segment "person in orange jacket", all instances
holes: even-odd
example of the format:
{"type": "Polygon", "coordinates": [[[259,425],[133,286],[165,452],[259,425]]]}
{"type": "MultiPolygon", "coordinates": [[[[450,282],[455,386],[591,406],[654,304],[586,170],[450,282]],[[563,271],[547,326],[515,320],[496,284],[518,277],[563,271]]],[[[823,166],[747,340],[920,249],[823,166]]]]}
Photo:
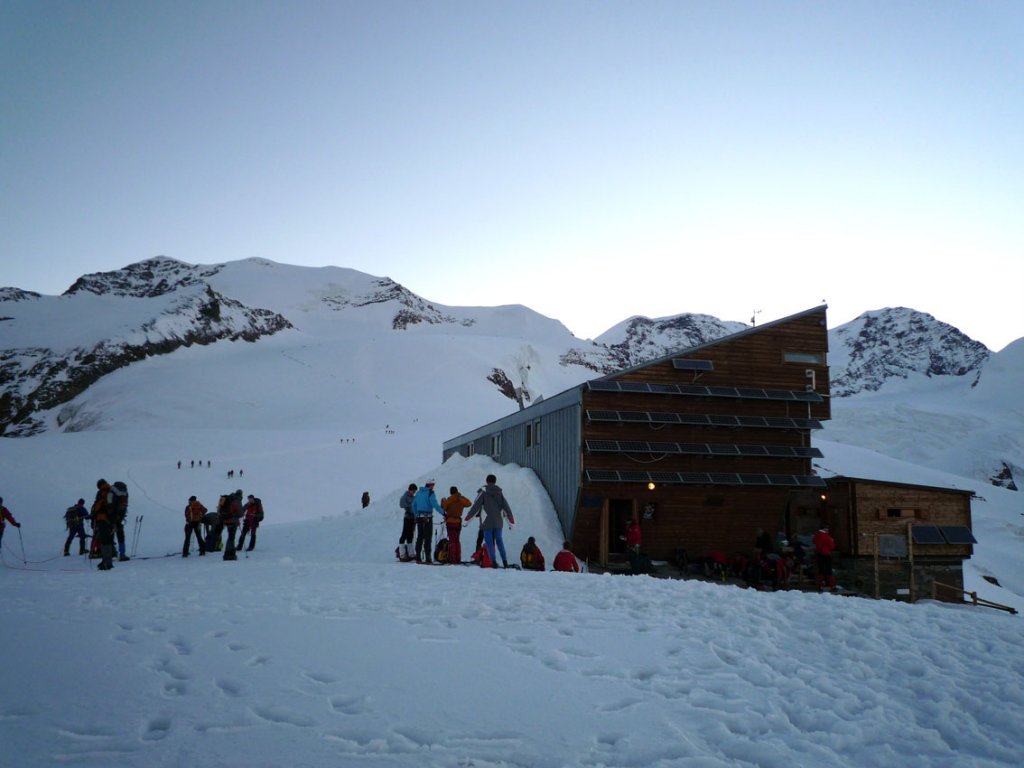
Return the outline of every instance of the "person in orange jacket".
{"type": "Polygon", "coordinates": [[[115,524],[115,513],[113,493],[110,485],[105,479],[101,479],[96,482],[97,490],[91,512],[91,516],[94,527],[94,536],[98,539],[101,561],[97,568],[101,570],[109,570],[113,568],[112,561],[113,555],[115,524]]]}
{"type": "Polygon", "coordinates": [[[456,486],[451,486],[450,495],[441,501],[449,544],[449,563],[458,564],[462,562],[461,544],[460,537],[463,524],[462,516],[463,510],[471,506],[472,502],[468,498],[461,494],[456,486]]]}
{"type": "Polygon", "coordinates": [[[3,506],[3,499],[0,497],[0,546],[2,546],[3,534],[6,526],[6,522],[10,522],[15,528],[20,528],[21,524],[16,521],[9,509],[3,506]]]}
{"type": "Polygon", "coordinates": [[[832,553],[836,547],[834,539],[830,534],[827,526],[823,526],[813,537],[813,544],[815,548],[817,565],[817,580],[818,592],[822,591],[825,582],[827,581],[831,590],[836,591],[836,582],[832,567],[832,553]]]}
{"type": "Polygon", "coordinates": [[[191,496],[185,509],[184,514],[186,522],[185,529],[185,536],[182,553],[182,557],[188,557],[193,533],[198,544],[200,556],[204,556],[206,552],[204,540],[201,534],[200,526],[204,516],[207,512],[207,508],[199,502],[196,496],[191,496]]]}

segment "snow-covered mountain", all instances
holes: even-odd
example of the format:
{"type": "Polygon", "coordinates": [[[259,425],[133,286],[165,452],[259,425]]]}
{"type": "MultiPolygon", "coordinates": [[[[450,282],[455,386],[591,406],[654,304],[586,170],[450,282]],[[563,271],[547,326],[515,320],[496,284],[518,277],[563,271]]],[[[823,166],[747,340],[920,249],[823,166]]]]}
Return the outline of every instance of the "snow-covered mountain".
{"type": "MultiPolygon", "coordinates": [[[[330,429],[343,436],[400,424],[432,425],[438,442],[591,378],[745,329],[746,324],[692,313],[657,319],[632,316],[592,341],[576,339],[561,323],[522,306],[449,308],[418,296],[393,280],[338,267],[304,268],[255,259],[215,265],[191,265],[161,256],[113,272],[84,275],[60,297],[43,296],[13,288],[0,289],[0,435],[17,436],[56,431],[220,427],[230,429],[330,429]],[[194,408],[195,398],[224,403],[220,424],[194,408]],[[407,378],[417,382],[413,401],[404,391],[407,378]],[[248,405],[243,412],[226,405],[239,402],[248,405]]],[[[875,310],[829,332],[834,417],[824,437],[906,460],[1013,488],[1024,469],[1024,422],[1016,393],[1021,371],[1015,344],[998,354],[928,314],[905,308],[875,310]]]]}

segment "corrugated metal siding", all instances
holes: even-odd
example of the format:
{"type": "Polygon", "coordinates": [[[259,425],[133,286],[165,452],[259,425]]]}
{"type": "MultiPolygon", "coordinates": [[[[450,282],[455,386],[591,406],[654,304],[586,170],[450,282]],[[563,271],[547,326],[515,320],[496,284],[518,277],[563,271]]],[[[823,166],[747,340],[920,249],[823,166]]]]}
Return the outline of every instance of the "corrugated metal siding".
{"type": "Polygon", "coordinates": [[[472,443],[475,454],[490,455],[491,436],[501,434],[501,450],[493,459],[503,464],[513,463],[533,469],[551,498],[563,530],[567,537],[571,534],[580,480],[581,408],[578,389],[559,403],[548,401],[518,412],[477,430],[444,443],[443,459],[455,453],[468,454],[467,446],[472,443]],[[527,424],[533,425],[540,421],[540,443],[527,447],[526,442],[527,424]]]}

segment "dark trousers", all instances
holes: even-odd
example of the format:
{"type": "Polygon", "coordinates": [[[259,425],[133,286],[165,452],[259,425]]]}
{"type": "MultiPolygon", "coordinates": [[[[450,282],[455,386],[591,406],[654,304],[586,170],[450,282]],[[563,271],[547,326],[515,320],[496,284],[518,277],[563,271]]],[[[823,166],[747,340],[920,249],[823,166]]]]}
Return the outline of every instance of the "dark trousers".
{"type": "Polygon", "coordinates": [[[258,527],[258,523],[247,519],[243,523],[241,534],[238,542],[237,549],[242,550],[246,535],[246,534],[251,532],[250,543],[248,549],[250,551],[254,549],[256,541],[256,531],[258,527]]]}
{"type": "Polygon", "coordinates": [[[235,537],[237,533],[238,524],[236,520],[225,524],[226,532],[226,540],[223,558],[225,560],[237,560],[235,545],[235,537]]]}
{"type": "Polygon", "coordinates": [[[460,538],[462,526],[461,522],[446,524],[448,540],[449,540],[449,563],[461,563],[462,559],[461,546],[460,538]]]}
{"type": "Polygon", "coordinates": [[[200,554],[205,555],[206,549],[200,529],[200,522],[191,522],[185,524],[185,536],[182,553],[183,556],[187,556],[189,553],[192,535],[194,534],[198,545],[200,554]]]}
{"type": "Polygon", "coordinates": [[[432,516],[422,516],[416,518],[417,536],[415,547],[417,559],[421,559],[427,562],[432,562],[432,533],[433,523],[432,516]]]}
{"type": "Polygon", "coordinates": [[[85,554],[86,550],[86,543],[85,545],[86,536],[83,523],[79,523],[78,525],[70,529],[64,547],[64,552],[68,553],[73,540],[77,535],[80,539],[80,549],[79,554],[85,554]]]}
{"type": "Polygon", "coordinates": [[[104,569],[108,569],[112,567],[113,550],[114,542],[114,524],[108,520],[101,520],[97,522],[93,535],[98,536],[101,559],[99,568],[104,569]]]}
{"type": "Polygon", "coordinates": [[[413,544],[416,526],[416,519],[411,515],[406,515],[403,519],[403,527],[400,539],[399,544],[413,544]]]}

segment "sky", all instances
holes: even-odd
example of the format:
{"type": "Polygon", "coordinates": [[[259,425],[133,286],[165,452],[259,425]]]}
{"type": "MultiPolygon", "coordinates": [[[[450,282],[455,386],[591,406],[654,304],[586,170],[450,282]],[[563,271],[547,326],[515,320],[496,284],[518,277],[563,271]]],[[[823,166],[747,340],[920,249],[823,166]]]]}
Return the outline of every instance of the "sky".
{"type": "Polygon", "coordinates": [[[1016,3],[683,3],[27,2],[12,0],[0,7],[0,283],[57,295],[83,273],[113,269],[159,254],[202,265],[255,257],[308,266],[335,265],[392,278],[429,300],[450,306],[522,304],[561,321],[580,338],[592,338],[628,317],[700,312],[744,322],[782,317],[826,301],[835,326],[871,309],[903,305],[933,314],[997,351],[1024,334],[1023,148],[1019,128],[1024,119],[1024,10],[1016,3]]]}

